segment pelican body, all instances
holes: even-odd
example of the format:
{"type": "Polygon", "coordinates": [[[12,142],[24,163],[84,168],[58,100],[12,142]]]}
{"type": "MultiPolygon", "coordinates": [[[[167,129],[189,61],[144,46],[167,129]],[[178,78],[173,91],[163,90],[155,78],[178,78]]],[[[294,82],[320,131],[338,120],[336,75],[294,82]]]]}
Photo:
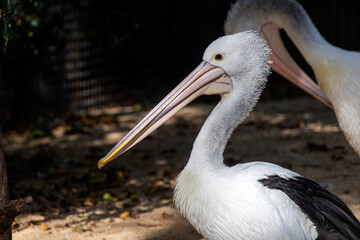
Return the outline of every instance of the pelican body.
{"type": "Polygon", "coordinates": [[[179,176],[175,187],[174,204],[179,210],[202,235],[209,240],[269,240],[360,239],[360,224],[346,205],[338,198],[322,188],[317,184],[291,171],[270,163],[254,162],[239,164],[232,167],[226,166],[223,161],[223,151],[231,134],[238,124],[245,119],[252,110],[258,99],[266,82],[269,71],[269,59],[270,51],[266,43],[257,33],[247,31],[223,37],[213,42],[206,50],[203,57],[203,62],[152,110],[98,163],[100,168],[135,145],[192,100],[202,94],[220,94],[221,100],[208,117],[194,143],[190,158],[186,166],[179,176]]]}
{"type": "Polygon", "coordinates": [[[272,69],[330,107],[333,107],[340,127],[344,133],[348,141],[355,151],[360,155],[360,70],[360,52],[343,50],[330,44],[322,37],[301,5],[294,0],[238,0],[229,11],[224,28],[226,34],[232,34],[247,30],[254,30],[259,32],[264,39],[266,39],[273,52],[272,56],[273,64],[271,64],[272,69]],[[284,46],[279,33],[279,29],[283,29],[294,43],[313,70],[315,74],[318,86],[310,79],[291,57],[284,46]]]}

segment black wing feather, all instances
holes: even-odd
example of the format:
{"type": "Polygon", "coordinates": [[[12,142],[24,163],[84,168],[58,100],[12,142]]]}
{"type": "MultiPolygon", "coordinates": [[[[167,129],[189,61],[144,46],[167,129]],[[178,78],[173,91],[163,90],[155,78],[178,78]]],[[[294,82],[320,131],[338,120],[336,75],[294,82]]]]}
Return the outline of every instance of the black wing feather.
{"type": "Polygon", "coordinates": [[[330,240],[334,239],[341,240],[341,239],[360,240],[360,224],[351,211],[341,199],[327,191],[318,184],[310,180],[303,177],[296,177],[292,179],[283,178],[277,175],[273,175],[266,178],[259,180],[263,185],[271,189],[275,189],[283,191],[290,199],[294,201],[316,226],[318,233],[318,239],[330,240]]]}

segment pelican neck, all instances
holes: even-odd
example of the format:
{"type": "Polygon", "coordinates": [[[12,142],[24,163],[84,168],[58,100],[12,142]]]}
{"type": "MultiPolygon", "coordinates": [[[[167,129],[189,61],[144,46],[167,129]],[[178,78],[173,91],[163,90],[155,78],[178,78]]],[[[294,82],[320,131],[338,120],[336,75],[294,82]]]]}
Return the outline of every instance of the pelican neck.
{"type": "Polygon", "coordinates": [[[227,167],[223,162],[223,153],[226,145],[233,131],[250,113],[258,100],[266,81],[266,76],[254,80],[248,79],[248,86],[244,85],[235,90],[224,100],[220,101],[211,113],[203,125],[194,143],[188,165],[204,170],[206,169],[216,171],[227,167]]]}
{"type": "Polygon", "coordinates": [[[313,23],[310,18],[306,11],[302,7],[298,9],[298,15],[293,15],[289,13],[281,14],[281,18],[275,18],[277,19],[276,23],[280,28],[284,29],[287,34],[301,53],[307,62],[312,66],[317,64],[322,59],[328,55],[330,51],[335,48],[328,42],[324,38],[313,23]]]}

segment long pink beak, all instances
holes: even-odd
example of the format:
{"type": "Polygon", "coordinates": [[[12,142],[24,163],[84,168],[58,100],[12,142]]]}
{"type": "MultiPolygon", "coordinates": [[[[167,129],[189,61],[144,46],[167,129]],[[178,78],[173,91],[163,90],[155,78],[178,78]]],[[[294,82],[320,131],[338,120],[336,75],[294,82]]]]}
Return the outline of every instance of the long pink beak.
{"type": "Polygon", "coordinates": [[[271,60],[274,62],[271,64],[271,68],[278,73],[288,80],[326,105],[331,108],[333,108],[331,103],[323,94],[319,88],[315,83],[296,63],[289,54],[285,48],[281,39],[279,31],[279,27],[274,23],[270,22],[263,25],[261,29],[261,35],[268,43],[272,50],[271,60]]]}
{"type": "Polygon", "coordinates": [[[232,89],[232,83],[230,79],[226,74],[222,68],[215,66],[203,61],[197,68],[176,87],[139,122],[124,138],[119,141],[107,155],[98,162],[98,167],[100,168],[125,152],[143,139],[156,129],[177,112],[199,96],[203,94],[213,94],[215,93],[225,95],[229,93],[232,89]]]}

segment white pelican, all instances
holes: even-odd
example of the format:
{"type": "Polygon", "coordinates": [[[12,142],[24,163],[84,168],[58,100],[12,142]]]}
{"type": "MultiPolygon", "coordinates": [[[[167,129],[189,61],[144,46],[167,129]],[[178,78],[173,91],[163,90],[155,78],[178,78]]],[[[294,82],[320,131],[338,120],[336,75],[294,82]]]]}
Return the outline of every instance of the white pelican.
{"type": "Polygon", "coordinates": [[[226,144],[231,134],[238,124],[246,118],[256,103],[266,82],[269,71],[268,61],[270,52],[265,42],[257,33],[248,31],[220,38],[212,43],[205,51],[202,63],[168,95],[103,158],[98,162],[100,167],[122,154],[148,135],[184,106],[201,94],[220,94],[222,98],[205,122],[194,144],[190,158],[186,166],[179,176],[175,189],[174,203],[179,210],[201,234],[209,240],[274,240],[287,239],[291,240],[318,239],[360,239],[360,224],[346,205],[338,198],[322,188],[318,184],[282,167],[270,163],[258,162],[245,163],[229,167],[224,164],[222,155],[226,144]]]}
{"type": "Polygon", "coordinates": [[[273,62],[272,69],[326,104],[331,107],[332,104],[340,126],[350,144],[360,156],[360,53],[341,49],[330,44],[322,37],[301,5],[294,0],[238,0],[229,11],[224,28],[226,34],[231,34],[247,30],[254,30],[259,32],[265,40],[266,39],[273,53],[272,58],[273,62]],[[324,94],[321,94],[317,86],[295,62],[288,53],[284,46],[279,33],[279,29],[283,29],[294,43],[313,70],[315,74],[319,87],[324,94]]]}

